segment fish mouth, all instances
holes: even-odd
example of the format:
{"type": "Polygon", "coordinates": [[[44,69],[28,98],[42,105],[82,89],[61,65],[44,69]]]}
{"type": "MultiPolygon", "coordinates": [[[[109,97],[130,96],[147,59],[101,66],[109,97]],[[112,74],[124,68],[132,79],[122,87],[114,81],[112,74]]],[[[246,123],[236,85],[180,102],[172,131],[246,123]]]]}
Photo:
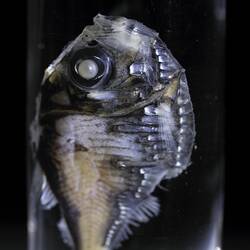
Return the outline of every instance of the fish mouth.
{"type": "Polygon", "coordinates": [[[115,117],[124,116],[129,114],[137,110],[142,109],[146,106],[152,103],[163,96],[165,91],[165,88],[159,90],[154,92],[144,100],[138,102],[128,107],[118,109],[118,110],[111,112],[106,112],[103,110],[95,110],[93,113],[93,110],[89,110],[89,107],[86,106],[82,108],[75,109],[71,107],[67,107],[59,109],[53,109],[41,113],[40,118],[41,121],[46,120],[53,117],[62,117],[68,115],[93,115],[93,114],[100,117],[115,117]]]}

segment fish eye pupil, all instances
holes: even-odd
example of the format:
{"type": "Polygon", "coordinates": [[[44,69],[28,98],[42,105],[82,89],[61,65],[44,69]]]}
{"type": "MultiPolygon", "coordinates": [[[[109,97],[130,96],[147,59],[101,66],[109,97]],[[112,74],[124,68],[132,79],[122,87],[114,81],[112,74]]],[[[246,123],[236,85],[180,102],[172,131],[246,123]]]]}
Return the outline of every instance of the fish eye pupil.
{"type": "Polygon", "coordinates": [[[85,59],[87,60],[82,60],[78,62],[77,63],[75,69],[78,74],[83,78],[87,80],[89,80],[95,78],[98,73],[98,66],[95,61],[90,59],[85,59]]]}
{"type": "Polygon", "coordinates": [[[71,82],[74,86],[81,90],[84,90],[96,88],[104,86],[107,82],[111,74],[112,67],[111,58],[108,53],[107,53],[99,46],[92,47],[86,47],[77,51],[73,51],[69,59],[68,67],[68,71],[71,82]]]}

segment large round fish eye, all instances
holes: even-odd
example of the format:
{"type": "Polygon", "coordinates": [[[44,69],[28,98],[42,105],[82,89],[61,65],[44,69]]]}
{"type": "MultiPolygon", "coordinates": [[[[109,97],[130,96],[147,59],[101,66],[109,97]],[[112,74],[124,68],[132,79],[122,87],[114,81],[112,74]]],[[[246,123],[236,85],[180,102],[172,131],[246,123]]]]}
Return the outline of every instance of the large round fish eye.
{"type": "Polygon", "coordinates": [[[69,68],[70,74],[72,81],[73,85],[83,90],[99,88],[105,85],[109,78],[111,73],[111,60],[108,54],[104,50],[97,46],[92,47],[88,47],[74,52],[70,59],[69,68]]]}

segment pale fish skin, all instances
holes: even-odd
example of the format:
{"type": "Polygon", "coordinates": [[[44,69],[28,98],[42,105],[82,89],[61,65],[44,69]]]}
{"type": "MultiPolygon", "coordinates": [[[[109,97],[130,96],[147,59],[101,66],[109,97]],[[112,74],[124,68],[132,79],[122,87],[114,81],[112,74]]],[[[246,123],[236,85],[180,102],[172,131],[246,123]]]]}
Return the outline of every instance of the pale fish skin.
{"type": "Polygon", "coordinates": [[[158,215],[160,208],[158,199],[151,194],[162,180],[177,177],[190,165],[190,160],[195,134],[194,115],[184,70],[174,57],[155,31],[134,20],[127,19],[123,17],[109,17],[98,14],[94,19],[94,25],[85,27],[82,33],[64,49],[57,59],[52,62],[45,72],[38,101],[38,111],[32,126],[33,143],[36,151],[37,160],[44,174],[45,183],[41,203],[49,209],[58,202],[63,216],[59,226],[65,241],[75,250],[111,250],[120,247],[122,241],[132,234],[131,227],[147,222],[150,218],[158,215]],[[86,63],[89,68],[85,71],[86,63]]]}

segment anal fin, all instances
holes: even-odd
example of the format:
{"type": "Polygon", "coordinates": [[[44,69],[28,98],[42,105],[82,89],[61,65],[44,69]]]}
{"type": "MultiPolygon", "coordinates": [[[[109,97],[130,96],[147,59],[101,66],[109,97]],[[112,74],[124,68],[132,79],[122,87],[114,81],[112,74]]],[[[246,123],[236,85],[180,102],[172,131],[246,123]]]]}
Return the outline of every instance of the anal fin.
{"type": "Polygon", "coordinates": [[[58,223],[57,226],[61,234],[61,237],[64,243],[70,247],[73,248],[74,246],[73,240],[71,236],[70,232],[66,223],[65,219],[62,217],[58,223]]]}
{"type": "Polygon", "coordinates": [[[122,241],[126,240],[132,233],[130,226],[133,226],[138,227],[140,223],[144,223],[148,222],[151,218],[158,215],[160,211],[160,205],[157,197],[151,196],[149,196],[141,200],[134,199],[133,197],[128,198],[122,202],[123,210],[123,211],[127,211],[121,223],[119,228],[117,228],[117,232],[115,233],[110,245],[111,249],[120,247],[122,241]]]}

